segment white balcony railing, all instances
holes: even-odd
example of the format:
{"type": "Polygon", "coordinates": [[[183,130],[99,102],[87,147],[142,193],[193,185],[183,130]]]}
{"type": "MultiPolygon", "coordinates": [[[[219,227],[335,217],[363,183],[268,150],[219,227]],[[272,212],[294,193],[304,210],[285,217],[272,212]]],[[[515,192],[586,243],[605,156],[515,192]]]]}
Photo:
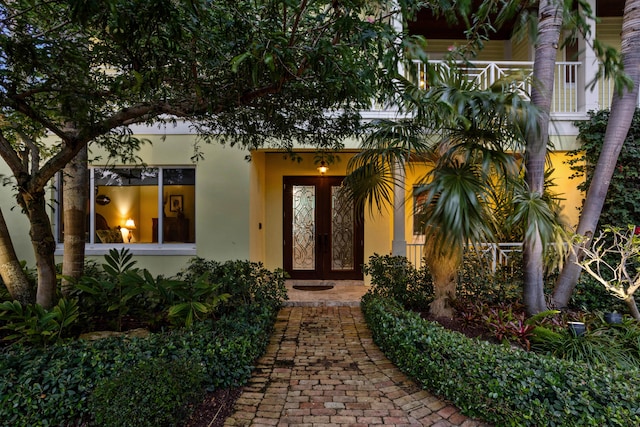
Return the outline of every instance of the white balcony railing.
{"type": "MultiPolygon", "coordinates": [[[[492,270],[495,272],[497,266],[500,265],[506,266],[513,252],[522,252],[522,243],[500,243],[496,244],[490,243],[486,243],[476,246],[480,251],[486,253],[490,259],[492,270]]],[[[423,254],[424,248],[424,244],[420,243],[411,243],[407,245],[407,259],[418,269],[424,266],[424,259],[423,254]]]]}
{"type": "MultiPolygon", "coordinates": [[[[515,87],[523,92],[527,98],[531,94],[533,67],[533,61],[500,61],[496,62],[480,61],[470,61],[456,64],[458,71],[465,74],[469,80],[475,82],[479,89],[487,89],[501,79],[509,77],[514,78],[515,87]]],[[[551,109],[551,113],[579,113],[578,85],[580,68],[582,64],[578,62],[557,62],[551,109]]],[[[431,61],[427,63],[414,61],[414,69],[410,71],[409,78],[416,82],[423,87],[427,86],[428,67],[442,67],[450,71],[450,65],[442,61],[431,61]]]]}
{"type": "MultiPolygon", "coordinates": [[[[598,108],[603,109],[609,109],[611,106],[612,99],[615,91],[613,79],[604,79],[599,82],[597,86],[598,90],[598,108]]],[[[640,107],[640,95],[639,93],[638,103],[638,107],[640,107]]]]}

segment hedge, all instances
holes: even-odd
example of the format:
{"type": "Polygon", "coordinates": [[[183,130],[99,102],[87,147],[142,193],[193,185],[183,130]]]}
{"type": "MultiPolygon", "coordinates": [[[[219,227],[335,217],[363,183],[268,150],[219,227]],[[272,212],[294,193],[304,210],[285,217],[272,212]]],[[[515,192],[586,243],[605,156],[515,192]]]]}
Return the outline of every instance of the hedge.
{"type": "Polygon", "coordinates": [[[591,367],[585,364],[565,361],[475,339],[470,339],[460,333],[447,330],[440,325],[424,320],[416,313],[405,310],[396,301],[367,294],[362,301],[362,309],[376,343],[393,363],[424,387],[454,403],[466,415],[482,419],[500,426],[640,426],[640,372],[591,367]]]}
{"type": "Polygon", "coordinates": [[[253,362],[265,351],[277,312],[277,305],[247,305],[219,320],[214,324],[207,322],[165,333],[154,334],[144,339],[109,338],[93,342],[77,341],[43,348],[14,346],[4,349],[0,356],[0,417],[1,425],[32,426],[72,425],[81,420],[91,422],[90,405],[91,394],[96,385],[145,359],[192,360],[201,365],[203,374],[202,382],[207,389],[227,388],[242,385],[250,378],[253,362]]]}

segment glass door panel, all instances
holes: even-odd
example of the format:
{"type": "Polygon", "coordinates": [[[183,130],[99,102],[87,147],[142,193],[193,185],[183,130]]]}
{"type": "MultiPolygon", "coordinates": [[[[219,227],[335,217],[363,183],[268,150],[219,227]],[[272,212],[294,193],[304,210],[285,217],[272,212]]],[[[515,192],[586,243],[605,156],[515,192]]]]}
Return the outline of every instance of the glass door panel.
{"type": "Polygon", "coordinates": [[[361,266],[363,259],[363,222],[361,218],[357,218],[352,203],[341,196],[341,184],[343,177],[284,177],[284,220],[283,224],[284,244],[284,267],[293,279],[362,279],[361,266]]]}

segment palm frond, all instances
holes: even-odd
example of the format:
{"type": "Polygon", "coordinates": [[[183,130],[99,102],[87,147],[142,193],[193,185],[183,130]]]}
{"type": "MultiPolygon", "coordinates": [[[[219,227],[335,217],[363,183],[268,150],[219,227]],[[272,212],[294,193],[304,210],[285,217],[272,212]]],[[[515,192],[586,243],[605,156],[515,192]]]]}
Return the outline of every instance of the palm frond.
{"type": "Polygon", "coordinates": [[[425,227],[431,230],[431,234],[434,239],[431,243],[443,248],[450,247],[459,247],[468,243],[475,243],[492,241],[493,234],[491,225],[491,215],[488,209],[486,188],[476,165],[463,163],[451,165],[434,169],[431,175],[431,182],[427,183],[423,188],[425,196],[423,205],[421,209],[425,227]]]}
{"type": "Polygon", "coordinates": [[[525,240],[533,241],[539,238],[544,248],[545,254],[549,255],[553,250],[553,256],[545,256],[549,263],[548,267],[561,266],[567,247],[568,236],[565,223],[560,215],[559,206],[554,199],[539,193],[529,191],[527,185],[523,183],[515,193],[513,200],[515,208],[512,217],[508,220],[512,224],[519,224],[523,227],[525,240]]]}
{"type": "Polygon", "coordinates": [[[381,161],[375,161],[375,158],[371,158],[372,162],[362,159],[356,164],[350,164],[349,173],[343,181],[343,195],[353,203],[357,212],[363,212],[367,205],[369,212],[372,216],[376,212],[388,207],[393,203],[394,186],[400,181],[394,175],[391,166],[381,161]]]}

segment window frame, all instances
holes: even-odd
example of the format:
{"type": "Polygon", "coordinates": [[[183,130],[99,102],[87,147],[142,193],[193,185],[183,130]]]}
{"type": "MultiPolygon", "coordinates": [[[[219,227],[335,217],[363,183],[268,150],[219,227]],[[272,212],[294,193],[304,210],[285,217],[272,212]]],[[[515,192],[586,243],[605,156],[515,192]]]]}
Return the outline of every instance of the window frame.
{"type": "MultiPolygon", "coordinates": [[[[163,239],[163,204],[164,170],[171,169],[189,169],[196,170],[195,165],[145,165],[145,168],[158,169],[157,200],[158,224],[158,241],[141,243],[103,243],[95,240],[95,212],[96,196],[95,191],[89,191],[89,240],[85,245],[85,255],[105,255],[112,249],[127,248],[133,255],[168,255],[191,256],[196,255],[196,241],[183,243],[175,242],[163,243],[163,239]]],[[[62,194],[61,175],[57,175],[55,193],[56,206],[53,207],[52,218],[54,218],[54,230],[56,241],[56,250],[55,255],[63,255],[64,243],[59,240],[62,217],[62,212],[56,211],[61,205],[62,194]]],[[[89,189],[95,189],[95,170],[107,168],[103,165],[89,165],[89,189]]],[[[135,165],[122,165],[112,169],[135,169],[143,167],[135,165]]],[[[194,182],[194,191],[196,195],[194,202],[194,208],[197,212],[197,193],[196,186],[194,182]]],[[[197,214],[194,220],[194,228],[197,229],[197,214]]]]}

